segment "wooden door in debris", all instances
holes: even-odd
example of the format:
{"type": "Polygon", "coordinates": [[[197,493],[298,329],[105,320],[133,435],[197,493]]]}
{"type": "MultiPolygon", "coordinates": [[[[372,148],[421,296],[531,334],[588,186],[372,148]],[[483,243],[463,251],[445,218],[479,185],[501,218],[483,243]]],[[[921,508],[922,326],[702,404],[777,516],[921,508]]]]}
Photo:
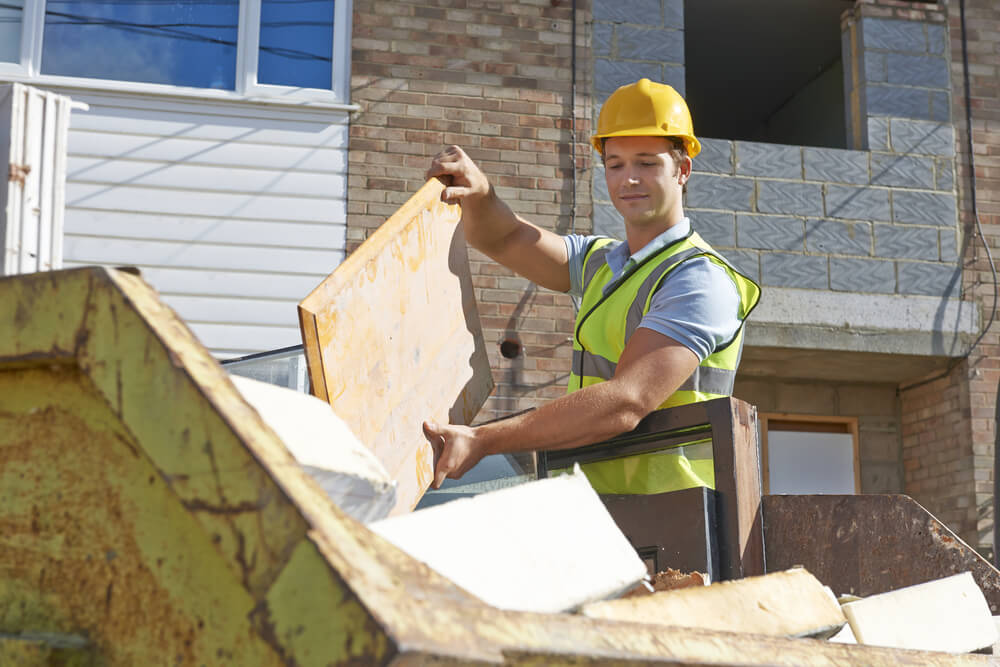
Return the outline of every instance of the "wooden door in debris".
{"type": "Polygon", "coordinates": [[[473,419],[493,388],[470,272],[459,207],[439,201],[443,186],[432,178],[423,187],[299,304],[299,316],[313,394],[327,401],[363,442],[372,449],[398,484],[395,515],[412,509],[433,480],[433,453],[421,430],[425,418],[466,425],[473,419]]]}

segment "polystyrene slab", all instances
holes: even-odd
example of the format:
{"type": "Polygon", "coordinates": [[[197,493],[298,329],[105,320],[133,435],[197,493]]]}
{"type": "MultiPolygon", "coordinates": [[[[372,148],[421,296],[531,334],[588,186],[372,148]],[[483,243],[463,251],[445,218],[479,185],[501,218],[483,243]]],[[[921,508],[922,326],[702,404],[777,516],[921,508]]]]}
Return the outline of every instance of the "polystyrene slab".
{"type": "Polygon", "coordinates": [[[970,572],[965,573],[884,593],[844,604],[843,609],[858,643],[877,646],[957,653],[964,653],[990,646],[997,641],[997,629],[985,598],[970,572]]]}
{"type": "Polygon", "coordinates": [[[531,482],[372,523],[369,528],[485,602],[501,609],[542,612],[556,612],[574,609],[587,602],[617,595],[637,584],[646,574],[646,566],[621,532],[585,476],[576,468],[573,474],[531,482]]]}
{"type": "Polygon", "coordinates": [[[347,426],[326,403],[306,394],[239,376],[231,375],[231,379],[243,396],[282,440],[292,454],[335,504],[348,514],[363,522],[385,518],[395,503],[395,484],[376,457],[357,439],[347,426]]]}
{"type": "Polygon", "coordinates": [[[373,451],[398,484],[394,514],[412,510],[433,479],[433,453],[420,428],[425,419],[466,424],[474,418],[494,386],[482,336],[458,206],[441,203],[442,183],[431,179],[305,299],[298,307],[313,394],[329,402],[363,443],[373,451]]]}

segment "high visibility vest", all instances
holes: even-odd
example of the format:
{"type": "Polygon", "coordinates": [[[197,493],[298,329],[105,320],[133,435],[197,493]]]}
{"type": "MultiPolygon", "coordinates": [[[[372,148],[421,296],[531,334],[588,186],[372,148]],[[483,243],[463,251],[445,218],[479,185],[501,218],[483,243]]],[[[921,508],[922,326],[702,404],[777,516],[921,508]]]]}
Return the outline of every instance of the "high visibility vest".
{"type": "MultiPolygon", "coordinates": [[[[681,386],[660,405],[660,409],[731,395],[742,350],[744,321],[759,300],[760,288],[753,280],[739,272],[696,233],[692,234],[661,249],[621,276],[605,297],[604,288],[612,279],[612,270],[604,261],[613,239],[600,238],[592,242],[585,255],[583,269],[584,292],[573,339],[573,369],[567,389],[568,393],[612,378],[625,345],[649,309],[653,295],[672,271],[684,262],[696,257],[705,257],[724,268],[736,286],[740,299],[738,316],[742,324],[731,340],[720,346],[701,363],[681,386]]],[[[653,494],[700,486],[714,487],[714,472],[710,440],[678,448],[581,465],[596,490],[601,493],[653,494]]]]}

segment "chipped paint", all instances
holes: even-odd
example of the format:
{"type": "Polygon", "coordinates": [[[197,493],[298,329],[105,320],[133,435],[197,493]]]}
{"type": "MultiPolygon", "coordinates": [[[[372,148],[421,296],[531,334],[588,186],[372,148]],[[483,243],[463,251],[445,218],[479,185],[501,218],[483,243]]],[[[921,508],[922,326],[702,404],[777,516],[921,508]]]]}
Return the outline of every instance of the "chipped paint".
{"type": "MultiPolygon", "coordinates": [[[[139,279],[106,269],[83,269],[0,279],[0,479],[0,634],[49,633],[84,636],[100,665],[170,664],[298,665],[533,664],[793,665],[889,664],[990,665],[990,656],[954,656],[611,622],[560,614],[542,615],[505,612],[490,608],[378,537],[334,507],[229,382],[224,372],[181,322],[139,279]]],[[[14,650],[43,652],[0,636],[0,658],[14,650]]]]}

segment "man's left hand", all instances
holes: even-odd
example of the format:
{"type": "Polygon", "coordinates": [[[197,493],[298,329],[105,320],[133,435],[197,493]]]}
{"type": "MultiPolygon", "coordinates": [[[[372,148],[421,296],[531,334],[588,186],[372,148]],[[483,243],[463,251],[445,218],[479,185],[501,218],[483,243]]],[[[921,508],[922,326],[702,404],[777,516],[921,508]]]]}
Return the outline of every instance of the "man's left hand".
{"type": "Polygon", "coordinates": [[[424,421],[423,430],[434,451],[434,488],[438,489],[446,478],[458,479],[482,459],[486,452],[482,444],[481,439],[477,439],[475,428],[456,425],[443,425],[430,421],[424,421]]]}

